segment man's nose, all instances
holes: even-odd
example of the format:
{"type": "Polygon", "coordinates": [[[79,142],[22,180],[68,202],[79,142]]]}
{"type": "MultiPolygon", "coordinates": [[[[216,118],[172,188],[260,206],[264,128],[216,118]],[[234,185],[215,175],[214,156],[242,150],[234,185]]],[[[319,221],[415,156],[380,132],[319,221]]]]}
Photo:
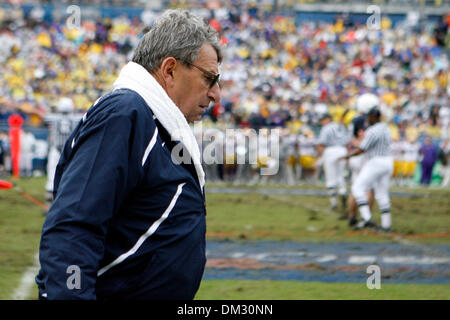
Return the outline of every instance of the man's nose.
{"type": "Polygon", "coordinates": [[[221,99],[221,91],[220,87],[218,83],[216,83],[213,87],[209,89],[208,94],[208,98],[215,103],[219,103],[221,99]]]}

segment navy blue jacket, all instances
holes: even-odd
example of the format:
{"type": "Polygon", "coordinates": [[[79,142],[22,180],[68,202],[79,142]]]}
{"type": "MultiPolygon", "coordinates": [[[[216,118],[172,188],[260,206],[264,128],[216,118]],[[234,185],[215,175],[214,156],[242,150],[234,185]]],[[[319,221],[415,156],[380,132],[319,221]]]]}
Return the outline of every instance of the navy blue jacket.
{"type": "Polygon", "coordinates": [[[193,165],[174,163],[171,159],[171,150],[178,142],[172,141],[169,134],[154,117],[151,110],[143,99],[132,90],[121,89],[105,95],[88,111],[66,143],[56,171],[55,182],[55,199],[43,227],[39,254],[41,269],[36,277],[40,299],[193,299],[201,281],[206,261],[205,252],[206,214],[204,192],[201,188],[193,165]],[[72,278],[78,275],[72,265],[79,269],[79,290],[72,278]]]}

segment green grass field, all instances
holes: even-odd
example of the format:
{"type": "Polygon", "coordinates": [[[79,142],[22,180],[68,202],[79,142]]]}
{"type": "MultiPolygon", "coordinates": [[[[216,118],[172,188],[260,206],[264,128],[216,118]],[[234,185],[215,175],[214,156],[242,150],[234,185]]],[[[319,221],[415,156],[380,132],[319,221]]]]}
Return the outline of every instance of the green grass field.
{"type": "Polygon", "coordinates": [[[389,300],[393,299],[397,300],[446,299],[450,299],[449,289],[450,285],[426,285],[422,284],[418,285],[406,284],[382,284],[380,290],[369,290],[364,283],[333,283],[311,282],[287,281],[274,281],[264,280],[252,281],[248,280],[244,281],[226,280],[210,280],[203,281],[195,299],[204,300],[323,300],[389,300]]]}
{"type": "MultiPolygon", "coordinates": [[[[45,218],[41,215],[42,209],[28,200],[19,193],[14,190],[0,190],[0,299],[11,299],[14,291],[18,285],[24,271],[33,264],[34,257],[38,250],[42,225],[45,218]]],[[[44,201],[44,188],[45,180],[41,178],[37,179],[22,179],[16,182],[26,192],[40,201],[44,201]]]]}
{"type": "MultiPolygon", "coordinates": [[[[346,220],[341,220],[342,212],[336,212],[328,210],[329,204],[327,198],[311,196],[274,195],[246,194],[207,194],[208,226],[208,237],[253,240],[284,240],[307,241],[321,241],[390,242],[405,239],[412,242],[450,244],[450,192],[438,190],[423,198],[392,198],[392,206],[394,233],[389,235],[384,235],[366,231],[353,232],[348,228],[346,220]]],[[[379,212],[374,210],[374,221],[380,221],[379,212]]]]}
{"type": "MultiPolygon", "coordinates": [[[[393,223],[395,230],[394,235],[385,235],[364,231],[353,232],[347,226],[347,221],[339,219],[341,213],[328,210],[328,201],[325,197],[307,196],[244,194],[207,194],[207,238],[212,239],[299,241],[350,242],[389,242],[406,241],[413,244],[450,244],[450,190],[415,189],[410,191],[427,193],[427,197],[413,198],[392,198],[393,223]]],[[[365,284],[304,282],[292,281],[255,281],[210,280],[203,281],[196,299],[392,299],[450,299],[450,285],[394,284],[383,285],[381,290],[368,290],[365,284]]],[[[41,208],[28,200],[15,190],[0,190],[0,299],[11,299],[25,270],[32,265],[39,245],[41,228],[44,221],[41,208]]],[[[43,202],[45,178],[33,178],[17,180],[17,185],[32,196],[43,202]]],[[[33,287],[29,298],[35,298],[37,290],[33,287]]],[[[379,215],[375,210],[374,218],[379,220],[379,215]]]]}

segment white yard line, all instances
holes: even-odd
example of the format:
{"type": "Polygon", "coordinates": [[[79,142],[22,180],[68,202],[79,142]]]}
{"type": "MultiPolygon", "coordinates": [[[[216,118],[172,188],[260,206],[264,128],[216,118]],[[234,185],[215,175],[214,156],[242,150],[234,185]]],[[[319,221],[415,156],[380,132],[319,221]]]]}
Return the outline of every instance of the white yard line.
{"type": "Polygon", "coordinates": [[[19,286],[15,290],[12,296],[12,299],[17,300],[27,300],[35,283],[35,277],[38,272],[40,267],[39,260],[39,256],[37,253],[34,258],[33,265],[27,268],[22,277],[19,286]]]}
{"type": "Polygon", "coordinates": [[[410,246],[422,249],[424,253],[425,253],[438,256],[445,255],[445,252],[441,252],[441,251],[426,245],[411,241],[406,239],[402,236],[398,235],[393,238],[393,241],[399,243],[403,245],[410,246]]]}

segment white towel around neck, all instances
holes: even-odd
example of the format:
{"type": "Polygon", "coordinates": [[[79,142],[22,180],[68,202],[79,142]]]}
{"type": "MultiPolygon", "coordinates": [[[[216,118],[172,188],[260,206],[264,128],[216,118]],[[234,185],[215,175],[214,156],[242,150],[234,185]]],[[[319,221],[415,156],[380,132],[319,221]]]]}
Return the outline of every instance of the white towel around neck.
{"type": "Polygon", "coordinates": [[[184,116],[180,110],[170,98],[162,87],[150,73],[145,68],[138,64],[133,62],[129,62],[122,68],[118,77],[113,85],[113,90],[124,88],[132,90],[139,94],[149,106],[155,116],[166,130],[168,131],[173,141],[180,141],[183,145],[191,157],[196,170],[202,191],[205,183],[205,175],[201,164],[199,147],[193,133],[184,116]]]}

